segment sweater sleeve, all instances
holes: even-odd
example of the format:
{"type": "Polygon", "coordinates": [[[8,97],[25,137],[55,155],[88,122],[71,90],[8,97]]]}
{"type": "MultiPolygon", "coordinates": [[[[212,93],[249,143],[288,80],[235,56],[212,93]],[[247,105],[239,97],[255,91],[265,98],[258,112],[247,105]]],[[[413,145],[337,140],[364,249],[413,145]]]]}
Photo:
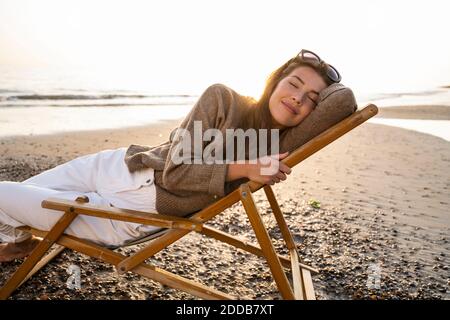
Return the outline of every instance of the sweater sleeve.
{"type": "Polygon", "coordinates": [[[176,192],[177,191],[202,192],[221,197],[225,195],[225,186],[227,170],[227,164],[214,162],[210,163],[203,161],[203,151],[211,141],[203,141],[203,135],[206,130],[211,129],[220,129],[224,124],[226,120],[226,109],[232,101],[231,94],[227,87],[221,84],[214,84],[206,89],[183,121],[171,140],[173,139],[162,175],[162,180],[164,185],[167,190],[176,192]]]}
{"type": "Polygon", "coordinates": [[[355,98],[351,89],[340,84],[334,84],[320,92],[320,100],[318,106],[313,110],[309,116],[296,126],[285,130],[280,135],[280,154],[289,151],[293,151],[329,128],[336,124],[356,111],[357,107],[355,98]]]}

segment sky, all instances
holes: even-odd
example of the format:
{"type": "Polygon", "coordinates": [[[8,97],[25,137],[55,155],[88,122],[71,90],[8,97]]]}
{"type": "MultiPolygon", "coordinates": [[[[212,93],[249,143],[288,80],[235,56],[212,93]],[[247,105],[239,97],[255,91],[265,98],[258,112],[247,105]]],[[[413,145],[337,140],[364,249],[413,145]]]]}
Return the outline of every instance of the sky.
{"type": "Polygon", "coordinates": [[[359,92],[386,92],[424,90],[442,85],[450,85],[449,1],[443,0],[386,0],[374,1],[276,0],[272,1],[230,0],[149,1],[55,0],[0,0],[0,65],[19,70],[30,69],[64,72],[85,72],[99,81],[110,82],[119,86],[154,91],[199,93],[208,85],[219,82],[229,85],[244,94],[258,96],[269,73],[304,48],[318,53],[323,59],[336,67],[343,76],[342,82],[359,92]]]}

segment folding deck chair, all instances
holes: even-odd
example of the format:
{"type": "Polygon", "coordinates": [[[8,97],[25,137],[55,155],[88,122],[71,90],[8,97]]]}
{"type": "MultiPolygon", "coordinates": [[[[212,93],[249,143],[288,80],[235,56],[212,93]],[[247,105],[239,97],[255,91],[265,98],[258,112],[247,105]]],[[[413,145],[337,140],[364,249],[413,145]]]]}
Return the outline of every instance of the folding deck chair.
{"type": "MultiPolygon", "coordinates": [[[[42,202],[42,207],[65,212],[49,232],[26,227],[19,228],[43,239],[12,276],[4,285],[0,291],[0,299],[7,299],[13,291],[60,253],[65,247],[114,265],[119,273],[134,272],[173,288],[181,290],[203,299],[233,299],[240,298],[230,294],[222,292],[143,262],[189,233],[195,231],[266,259],[282,298],[287,299],[316,299],[311,274],[318,273],[317,269],[301,263],[295,243],[270,185],[262,185],[251,181],[241,185],[235,190],[209,206],[185,218],[115,208],[92,206],[82,197],[74,201],[55,199],[47,199],[42,202]],[[150,225],[163,228],[155,234],[126,245],[132,245],[153,239],[149,244],[134,254],[127,257],[108,248],[63,233],[77,215],[85,215],[150,225]],[[259,245],[248,243],[226,233],[208,226],[205,223],[239,201],[242,203],[255,234],[259,245]],[[289,251],[290,257],[277,254],[262,220],[252,194],[260,188],[264,189],[279,228],[289,251]],[[286,274],[284,268],[291,269],[292,286],[286,274]],[[58,247],[44,257],[53,244],[58,247]]],[[[295,150],[282,161],[291,168],[378,113],[376,105],[370,104],[361,110],[357,111],[295,150]]]]}

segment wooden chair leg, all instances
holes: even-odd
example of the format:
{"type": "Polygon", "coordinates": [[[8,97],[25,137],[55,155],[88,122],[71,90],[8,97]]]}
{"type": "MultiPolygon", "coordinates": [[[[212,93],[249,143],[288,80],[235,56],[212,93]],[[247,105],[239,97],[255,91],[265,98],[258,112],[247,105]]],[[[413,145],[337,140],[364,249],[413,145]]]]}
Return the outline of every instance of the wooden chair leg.
{"type": "Polygon", "coordinates": [[[296,250],[291,248],[290,253],[292,266],[291,271],[292,269],[292,279],[294,290],[294,294],[296,299],[301,300],[305,300],[304,287],[301,270],[299,266],[298,257],[296,250]]]}
{"type": "Polygon", "coordinates": [[[248,216],[262,250],[266,258],[273,276],[283,298],[286,299],[295,299],[294,294],[272,243],[253,199],[251,191],[248,184],[242,184],[239,188],[242,203],[248,216]]]}
{"type": "Polygon", "coordinates": [[[284,218],[273,191],[270,185],[265,185],[264,190],[269,202],[272,209],[273,214],[276,220],[281,232],[284,239],[289,250],[297,248],[294,241],[287,224],[284,218]]]}
{"type": "Polygon", "coordinates": [[[0,300],[4,300],[8,298],[17,287],[22,283],[25,278],[40,260],[47,251],[57,240],[65,230],[75,218],[78,214],[71,212],[65,212],[65,213],[47,234],[45,238],[41,241],[13,275],[0,290],[0,300]]]}
{"type": "Polygon", "coordinates": [[[304,287],[304,294],[307,300],[315,300],[316,298],[315,294],[312,280],[310,271],[302,268],[301,270],[304,287]]]}
{"type": "Polygon", "coordinates": [[[55,258],[63,251],[64,251],[65,247],[64,246],[56,245],[54,249],[51,251],[37,263],[34,267],[22,281],[16,289],[20,287],[22,285],[35,274],[39,271],[55,258]]]}
{"type": "Polygon", "coordinates": [[[264,188],[265,193],[268,199],[275,218],[288,248],[291,254],[294,289],[296,297],[300,297],[310,300],[314,300],[315,296],[310,270],[305,269],[300,262],[296,245],[288,226],[274,194],[273,190],[270,185],[265,185],[264,188]],[[299,288],[302,288],[301,293],[299,288]],[[295,261],[295,267],[294,264],[294,259],[295,261]]]}

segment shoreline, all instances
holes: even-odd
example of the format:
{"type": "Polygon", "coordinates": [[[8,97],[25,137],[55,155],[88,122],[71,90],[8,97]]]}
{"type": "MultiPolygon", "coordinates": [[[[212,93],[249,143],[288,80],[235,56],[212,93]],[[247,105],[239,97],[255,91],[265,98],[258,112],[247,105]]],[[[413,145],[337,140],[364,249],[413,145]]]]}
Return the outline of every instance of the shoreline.
{"type": "MultiPolygon", "coordinates": [[[[15,113],[12,109],[6,112],[6,119],[0,127],[0,139],[20,139],[24,137],[47,136],[76,133],[95,134],[95,132],[112,132],[116,130],[136,130],[146,128],[151,126],[156,127],[168,125],[174,128],[179,125],[184,118],[179,116],[179,112],[187,114],[189,108],[184,107],[177,112],[171,111],[162,115],[165,119],[146,121],[146,115],[155,115],[156,109],[148,110],[143,110],[139,117],[139,121],[124,122],[119,114],[112,115],[113,121],[105,120],[103,111],[99,113],[96,107],[93,114],[89,111],[86,115],[79,109],[76,116],[68,115],[67,109],[58,109],[50,108],[51,112],[47,117],[54,119],[45,121],[45,117],[42,125],[41,119],[21,123],[17,114],[12,119],[7,116],[15,113]],[[84,121],[89,114],[96,117],[84,121]],[[66,117],[70,117],[70,121],[60,121],[66,117]],[[25,126],[28,131],[22,131],[25,126]]],[[[377,115],[367,122],[396,127],[432,135],[450,142],[450,106],[435,105],[407,106],[380,107],[377,115]]],[[[126,108],[121,111],[116,109],[115,112],[124,112],[126,108]]],[[[127,113],[128,121],[131,117],[127,113]]]]}
{"type": "Polygon", "coordinates": [[[376,117],[383,118],[410,119],[425,120],[450,120],[450,106],[436,105],[417,105],[415,106],[399,106],[379,107],[379,112],[376,117]]]}
{"type": "Polygon", "coordinates": [[[103,130],[113,130],[123,128],[131,128],[156,124],[160,121],[173,120],[178,120],[186,115],[193,106],[181,105],[172,105],[170,106],[162,106],[140,107],[135,106],[121,107],[85,107],[81,108],[71,107],[36,107],[22,108],[18,107],[10,108],[0,108],[0,137],[38,135],[59,134],[67,132],[77,132],[103,130]]]}
{"type": "MultiPolygon", "coordinates": [[[[450,142],[422,133],[366,122],[304,161],[292,171],[287,180],[273,187],[298,247],[302,261],[320,269],[319,275],[312,276],[318,299],[450,299],[448,288],[448,268],[450,264],[450,216],[450,174],[447,169],[450,162],[450,142]],[[381,269],[381,288],[367,289],[367,278],[374,265],[381,269]],[[320,201],[320,208],[313,208],[308,204],[311,199],[320,201]]],[[[156,145],[166,141],[171,131],[182,120],[169,120],[139,127],[63,133],[59,134],[0,138],[0,180],[20,181],[78,156],[133,144],[156,145]]],[[[118,276],[113,268],[67,250],[41,273],[31,279],[13,295],[13,299],[193,299],[190,295],[165,287],[135,275],[124,277],[118,276]],[[75,292],[65,287],[66,270],[71,263],[82,266],[82,291],[75,292]]],[[[238,292],[257,299],[279,299],[278,293],[264,261],[200,235],[191,234],[154,257],[151,262],[156,266],[231,293],[238,292]]],[[[255,241],[254,235],[241,206],[235,205],[213,220],[210,225],[223,231],[255,241]]],[[[259,191],[254,194],[278,251],[282,253],[283,242],[277,229],[273,227],[270,210],[263,193],[259,191]]],[[[0,285],[19,266],[19,261],[9,264],[0,264],[0,285]]],[[[119,249],[123,253],[131,253],[142,246],[119,249]]]]}
{"type": "MultiPolygon", "coordinates": [[[[61,134],[67,132],[80,132],[104,130],[128,129],[156,124],[162,121],[181,121],[193,107],[187,105],[175,106],[129,107],[86,107],[82,108],[70,107],[55,107],[0,108],[0,139],[7,137],[61,134]]],[[[379,112],[375,118],[392,119],[439,120],[450,120],[450,106],[440,105],[416,105],[412,106],[401,106],[379,107],[379,112]]],[[[359,109],[365,107],[360,104],[359,109]]]]}
{"type": "Polygon", "coordinates": [[[20,135],[16,136],[0,137],[0,156],[20,156],[41,155],[43,152],[39,148],[44,141],[46,148],[55,148],[56,153],[64,153],[57,155],[68,159],[76,156],[101,151],[99,150],[114,148],[121,146],[126,146],[131,144],[154,145],[164,142],[168,139],[171,131],[181,123],[182,119],[176,120],[159,120],[152,124],[111,129],[105,129],[74,131],[69,131],[61,133],[36,135],[20,135]],[[22,148],[15,148],[18,143],[22,148]],[[120,145],[121,141],[128,145],[120,145]],[[128,140],[123,138],[128,136],[128,140]],[[68,148],[69,144],[72,147],[68,148]]]}

